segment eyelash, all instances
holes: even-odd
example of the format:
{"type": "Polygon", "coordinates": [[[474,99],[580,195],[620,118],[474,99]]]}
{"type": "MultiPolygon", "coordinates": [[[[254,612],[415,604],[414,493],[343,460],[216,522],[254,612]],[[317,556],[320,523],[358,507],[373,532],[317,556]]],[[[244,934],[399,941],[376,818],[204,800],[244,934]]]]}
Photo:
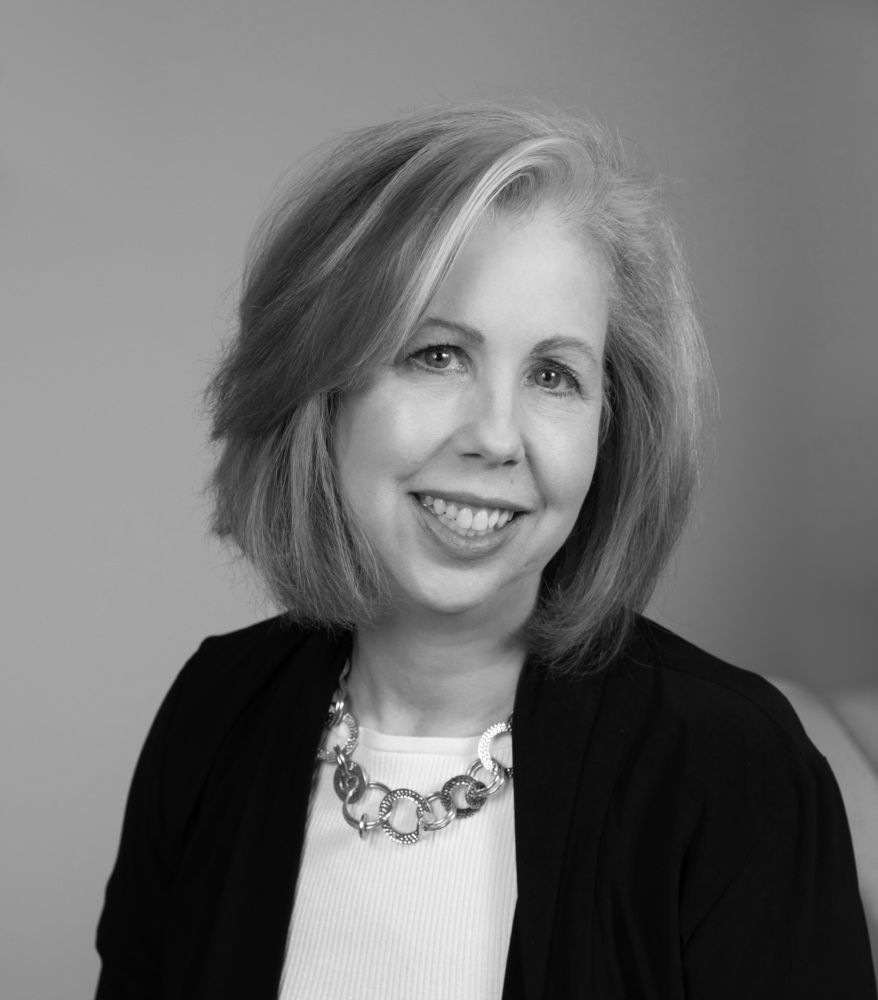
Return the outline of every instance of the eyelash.
{"type": "MultiPolygon", "coordinates": [[[[545,359],[532,371],[536,372],[550,370],[558,372],[571,383],[572,389],[562,391],[549,389],[542,390],[550,395],[562,397],[581,393],[581,383],[575,372],[568,365],[553,359],[545,359]]],[[[459,357],[463,352],[461,348],[454,345],[442,342],[436,342],[423,345],[408,355],[406,360],[412,363],[419,369],[434,375],[446,375],[445,370],[433,368],[423,363],[419,356],[431,351],[445,350],[459,357]]]]}

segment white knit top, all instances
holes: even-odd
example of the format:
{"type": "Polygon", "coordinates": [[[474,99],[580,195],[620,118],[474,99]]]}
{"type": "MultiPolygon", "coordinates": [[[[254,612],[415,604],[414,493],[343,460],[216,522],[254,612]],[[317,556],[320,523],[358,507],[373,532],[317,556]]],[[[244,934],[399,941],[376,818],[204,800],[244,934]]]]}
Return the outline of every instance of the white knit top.
{"type": "MultiPolygon", "coordinates": [[[[478,813],[423,837],[414,845],[396,844],[379,828],[360,840],[357,831],[345,823],[332,783],[335,765],[320,764],[311,798],[302,859],[279,994],[281,1000],[413,1000],[490,1000],[501,997],[509,939],[517,893],[515,864],[512,780],[488,799],[478,813]]],[[[410,788],[424,795],[438,790],[452,776],[464,773],[477,756],[478,738],[393,737],[362,728],[353,758],[363,767],[368,778],[394,788],[410,788]]],[[[391,819],[399,830],[414,828],[414,805],[404,800],[395,806],[391,819]]],[[[491,749],[506,765],[512,761],[503,736],[491,749]]],[[[371,792],[365,811],[376,819],[380,793],[371,792]]]]}

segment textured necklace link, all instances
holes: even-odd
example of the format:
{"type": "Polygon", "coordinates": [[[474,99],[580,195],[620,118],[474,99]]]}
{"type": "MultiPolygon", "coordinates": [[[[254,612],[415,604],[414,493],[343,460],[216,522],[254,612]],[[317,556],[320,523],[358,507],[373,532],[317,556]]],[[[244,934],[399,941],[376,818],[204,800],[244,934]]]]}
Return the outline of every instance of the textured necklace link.
{"type": "Polygon", "coordinates": [[[513,767],[506,767],[490,754],[492,741],[502,734],[512,734],[512,714],[507,721],[493,724],[479,738],[478,755],[466,772],[449,778],[439,790],[424,796],[408,788],[391,789],[381,782],[371,781],[360,764],[352,759],[358,741],[359,725],[347,705],[346,679],[351,666],[347,662],[339,680],[339,685],[333,697],[325,727],[327,733],[343,723],[349,733],[346,743],[318,749],[317,755],[319,762],[336,765],[332,786],[342,805],[344,820],[363,837],[379,828],[397,844],[414,844],[420,840],[422,832],[434,832],[445,828],[454,821],[469,818],[479,811],[490,796],[498,792],[513,775],[513,767]],[[417,819],[414,829],[407,831],[397,829],[391,822],[395,805],[402,800],[414,802],[417,819]],[[365,809],[356,817],[350,807],[361,802],[370,792],[381,792],[377,818],[371,819],[365,809]],[[463,788],[463,804],[459,804],[454,797],[463,788]],[[480,771],[484,772],[485,782],[477,777],[480,771]]]}

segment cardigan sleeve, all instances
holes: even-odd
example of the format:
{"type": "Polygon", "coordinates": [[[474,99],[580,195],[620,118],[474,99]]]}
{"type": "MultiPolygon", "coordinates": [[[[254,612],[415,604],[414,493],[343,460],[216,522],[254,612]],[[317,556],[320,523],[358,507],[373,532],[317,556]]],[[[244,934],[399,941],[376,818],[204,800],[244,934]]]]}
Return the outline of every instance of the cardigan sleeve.
{"type": "Polygon", "coordinates": [[[162,776],[165,743],[180,684],[179,677],[163,702],[149,732],[136,766],[127,801],[118,856],[106,889],[104,907],[97,930],[97,949],[103,962],[95,1000],[151,1000],[163,996],[162,969],[165,933],[175,869],[163,827],[162,776]]]}
{"type": "Polygon", "coordinates": [[[827,761],[815,753],[810,761],[801,762],[796,778],[780,789],[772,812],[736,873],[689,936],[683,954],[686,997],[695,1000],[784,1000],[825,1000],[828,996],[854,1000],[876,1000],[876,987],[866,926],[859,892],[851,840],[841,796],[827,761]]]}

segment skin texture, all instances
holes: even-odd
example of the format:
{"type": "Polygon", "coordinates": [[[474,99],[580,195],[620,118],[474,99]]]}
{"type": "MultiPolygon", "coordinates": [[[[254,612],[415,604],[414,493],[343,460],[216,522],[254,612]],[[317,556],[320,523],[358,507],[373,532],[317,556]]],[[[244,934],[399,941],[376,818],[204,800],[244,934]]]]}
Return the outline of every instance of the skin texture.
{"type": "MultiPolygon", "coordinates": [[[[601,267],[545,210],[525,221],[507,218],[483,220],[466,244],[430,306],[425,320],[391,367],[378,372],[367,386],[342,398],[335,428],[335,460],[346,499],[389,574],[396,593],[395,613],[358,637],[358,660],[379,662],[363,646],[383,647],[381,659],[407,660],[408,681],[425,648],[447,646],[442,669],[453,677],[456,664],[462,677],[455,690],[469,690],[467,649],[477,650],[482,676],[490,674],[491,649],[500,662],[503,641],[532,611],[544,567],[569,534],[591,483],[596,460],[602,401],[601,368],[607,320],[607,295],[601,267]],[[518,511],[509,524],[483,537],[461,538],[420,503],[419,495],[469,499],[469,507],[508,507],[518,511]]],[[[418,690],[450,684],[423,673],[418,690]]],[[[504,670],[512,689],[523,658],[517,655],[515,670],[504,670]]],[[[372,693],[380,700],[380,683],[372,693]]]]}

